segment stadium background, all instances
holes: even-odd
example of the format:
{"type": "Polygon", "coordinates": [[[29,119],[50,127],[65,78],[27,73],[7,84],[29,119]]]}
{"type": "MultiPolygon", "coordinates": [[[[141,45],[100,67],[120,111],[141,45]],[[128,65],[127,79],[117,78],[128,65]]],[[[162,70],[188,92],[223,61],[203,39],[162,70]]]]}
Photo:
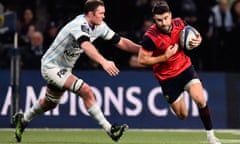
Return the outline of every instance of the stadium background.
{"type": "MultiPolygon", "coordinates": [[[[110,52],[101,51],[108,57],[114,59],[123,71],[118,78],[108,78],[105,73],[98,69],[90,70],[85,69],[80,71],[76,70],[76,74],[81,76],[95,88],[97,94],[99,94],[99,100],[102,100],[101,106],[108,118],[112,121],[129,123],[132,128],[203,128],[197,115],[194,111],[191,101],[189,101],[189,107],[190,117],[185,121],[178,120],[171,112],[161,95],[161,88],[155,89],[158,85],[151,73],[150,69],[143,69],[139,70],[125,65],[129,60],[121,55],[130,55],[128,54],[114,51],[114,55],[110,52]],[[150,95],[149,94],[152,90],[156,90],[155,95],[151,96],[156,99],[151,103],[159,113],[164,112],[160,117],[153,113],[148,104],[150,95]],[[127,111],[131,111],[132,115],[128,115],[127,111]],[[131,89],[133,94],[131,96],[131,89]]],[[[200,66],[198,68],[201,77],[204,83],[207,97],[212,110],[214,125],[217,128],[226,129],[230,128],[235,129],[240,129],[240,97],[239,84],[240,76],[237,71],[232,71],[227,68],[221,69],[211,69],[211,66],[200,66]]],[[[53,20],[62,25],[75,16],[80,13],[84,1],[64,0],[40,1],[42,0],[0,0],[6,7],[17,12],[18,17],[25,6],[30,6],[38,17],[37,21],[40,29],[48,22],[53,20]]],[[[112,1],[105,0],[106,8],[106,22],[116,31],[137,41],[134,36],[135,31],[139,30],[141,26],[141,22],[150,15],[149,7],[141,5],[136,6],[137,1],[119,0],[112,1]]],[[[72,94],[67,93],[65,101],[60,106],[58,110],[49,113],[36,119],[31,123],[30,127],[37,128],[45,127],[54,128],[94,128],[99,127],[93,122],[89,122],[89,118],[80,107],[78,99],[74,100],[72,94]]],[[[34,70],[22,69],[21,74],[20,97],[20,109],[24,111],[30,105],[41,96],[44,89],[44,82],[40,75],[39,70],[34,70]]],[[[10,128],[10,98],[11,94],[10,79],[10,65],[0,68],[1,81],[0,82],[0,128],[10,128]]],[[[206,17],[207,13],[206,8],[213,6],[216,2],[214,0],[202,3],[201,0],[195,0],[198,4],[198,16],[199,20],[198,27],[203,34],[208,27],[206,17]]],[[[173,11],[174,16],[184,16],[179,6],[181,1],[169,1],[173,11]]],[[[106,46],[106,43],[101,43],[97,45],[106,46]]],[[[2,62],[9,63],[5,58],[2,62]]]]}
{"type": "MultiPolygon", "coordinates": [[[[151,71],[133,71],[125,70],[116,78],[112,78],[108,76],[102,71],[85,71],[75,71],[76,74],[84,78],[93,88],[98,101],[104,113],[110,121],[118,123],[128,123],[131,128],[148,128],[153,129],[160,128],[176,128],[201,129],[202,125],[198,117],[198,113],[196,107],[187,95],[186,98],[186,102],[189,108],[189,118],[184,121],[178,120],[171,111],[162,96],[161,89],[152,75],[151,71]]],[[[216,73],[199,73],[205,86],[205,94],[211,107],[211,111],[213,116],[214,127],[218,129],[239,129],[240,111],[239,107],[240,101],[239,97],[240,93],[239,89],[240,85],[239,81],[240,75],[236,74],[216,73]]],[[[83,107],[82,101],[73,94],[66,92],[59,107],[50,112],[33,120],[29,127],[32,128],[98,128],[98,125],[87,115],[86,111],[83,107]]],[[[31,70],[21,71],[20,102],[20,110],[24,111],[30,107],[38,98],[44,96],[45,84],[41,77],[39,71],[31,70]]],[[[11,128],[10,119],[11,87],[5,83],[9,83],[10,72],[7,70],[1,70],[0,72],[1,78],[2,76],[0,85],[1,89],[0,94],[0,116],[0,128],[11,128]]]]}

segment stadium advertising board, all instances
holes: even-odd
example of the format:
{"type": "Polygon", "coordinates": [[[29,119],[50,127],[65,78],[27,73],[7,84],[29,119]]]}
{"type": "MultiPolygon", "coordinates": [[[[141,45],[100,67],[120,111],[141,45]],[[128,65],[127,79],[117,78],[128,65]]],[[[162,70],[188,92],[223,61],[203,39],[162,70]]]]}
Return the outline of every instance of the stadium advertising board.
{"type": "MultiPolygon", "coordinates": [[[[198,111],[196,106],[187,94],[185,92],[185,99],[189,112],[189,117],[183,121],[176,118],[163,97],[161,88],[153,76],[152,71],[122,71],[118,77],[110,77],[102,71],[75,71],[74,73],[85,80],[92,88],[98,102],[107,118],[113,123],[125,123],[129,124],[130,128],[148,128],[152,129],[165,128],[203,128],[202,124],[198,116],[198,111]]],[[[65,92],[59,106],[41,116],[34,119],[29,125],[29,127],[34,128],[97,128],[99,127],[93,119],[89,117],[81,99],[70,92],[65,92]]],[[[224,75],[219,73],[199,73],[205,87],[204,92],[211,108],[215,128],[227,128],[226,122],[227,118],[226,109],[226,97],[224,75]]],[[[32,104],[36,102],[40,97],[44,97],[45,91],[45,83],[42,78],[39,71],[22,71],[21,75],[20,98],[20,107],[22,112],[30,108],[32,104]]],[[[11,127],[9,117],[10,119],[11,87],[9,86],[10,72],[6,70],[7,71],[0,71],[1,78],[0,87],[0,128],[7,128],[11,127]]]]}

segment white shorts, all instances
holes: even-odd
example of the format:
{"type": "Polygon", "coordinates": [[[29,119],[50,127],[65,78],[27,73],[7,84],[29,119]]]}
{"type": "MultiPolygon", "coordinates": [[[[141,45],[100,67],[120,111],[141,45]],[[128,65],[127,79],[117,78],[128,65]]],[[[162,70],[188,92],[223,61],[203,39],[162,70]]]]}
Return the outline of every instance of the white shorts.
{"type": "Polygon", "coordinates": [[[64,84],[70,75],[72,75],[72,73],[71,69],[69,69],[58,67],[49,68],[45,67],[42,67],[41,70],[42,77],[46,80],[48,84],[52,84],[60,88],[63,88],[64,84]]]}

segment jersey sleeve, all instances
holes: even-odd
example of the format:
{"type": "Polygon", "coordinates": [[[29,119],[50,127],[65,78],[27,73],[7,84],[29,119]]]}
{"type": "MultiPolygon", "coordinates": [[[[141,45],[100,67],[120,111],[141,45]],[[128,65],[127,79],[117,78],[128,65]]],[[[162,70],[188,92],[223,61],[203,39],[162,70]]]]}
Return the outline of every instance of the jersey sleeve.
{"type": "Polygon", "coordinates": [[[103,40],[108,40],[112,39],[115,34],[115,32],[104,22],[100,25],[101,27],[101,29],[102,33],[101,38],[105,39],[103,40]]]}
{"type": "Polygon", "coordinates": [[[143,36],[143,39],[141,44],[143,49],[147,50],[148,51],[154,51],[156,48],[154,42],[147,36],[143,36]]]}
{"type": "Polygon", "coordinates": [[[88,24],[86,22],[79,18],[78,18],[74,20],[70,23],[68,24],[70,25],[69,28],[69,33],[73,36],[75,40],[77,40],[81,37],[83,36],[86,37],[90,38],[89,31],[90,31],[89,28],[88,24]]]}

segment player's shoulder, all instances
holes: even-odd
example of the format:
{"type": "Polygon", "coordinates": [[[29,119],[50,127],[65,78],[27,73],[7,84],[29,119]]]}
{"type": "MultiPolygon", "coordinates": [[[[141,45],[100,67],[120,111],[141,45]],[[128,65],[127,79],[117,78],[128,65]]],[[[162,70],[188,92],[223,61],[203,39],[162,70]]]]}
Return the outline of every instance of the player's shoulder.
{"type": "Polygon", "coordinates": [[[184,22],[184,20],[180,17],[175,17],[177,18],[173,18],[172,21],[175,22],[184,22]]]}
{"type": "Polygon", "coordinates": [[[105,21],[102,21],[100,25],[96,25],[94,31],[98,33],[108,33],[109,31],[113,31],[107,24],[105,21]]]}
{"type": "Polygon", "coordinates": [[[79,25],[80,23],[80,25],[84,24],[87,25],[87,21],[83,14],[79,14],[81,15],[77,15],[74,19],[71,19],[73,20],[68,23],[77,23],[79,25]]]}
{"type": "Polygon", "coordinates": [[[153,24],[153,25],[149,27],[149,28],[145,33],[144,35],[147,36],[152,35],[153,36],[157,36],[159,31],[158,30],[156,24],[153,24]]]}
{"type": "Polygon", "coordinates": [[[79,30],[77,31],[89,32],[89,26],[85,17],[83,16],[85,15],[80,14],[82,15],[79,15],[75,17],[71,20],[64,26],[65,30],[70,31],[74,30],[73,31],[79,30]]]}
{"type": "Polygon", "coordinates": [[[172,19],[172,23],[175,29],[183,29],[186,24],[185,23],[183,19],[179,17],[172,19]]]}
{"type": "Polygon", "coordinates": [[[98,28],[102,28],[100,29],[108,27],[106,22],[104,21],[102,21],[101,24],[96,26],[98,28]]]}
{"type": "Polygon", "coordinates": [[[177,18],[172,19],[173,24],[177,26],[185,26],[185,23],[183,19],[179,17],[175,17],[177,18]]]}

